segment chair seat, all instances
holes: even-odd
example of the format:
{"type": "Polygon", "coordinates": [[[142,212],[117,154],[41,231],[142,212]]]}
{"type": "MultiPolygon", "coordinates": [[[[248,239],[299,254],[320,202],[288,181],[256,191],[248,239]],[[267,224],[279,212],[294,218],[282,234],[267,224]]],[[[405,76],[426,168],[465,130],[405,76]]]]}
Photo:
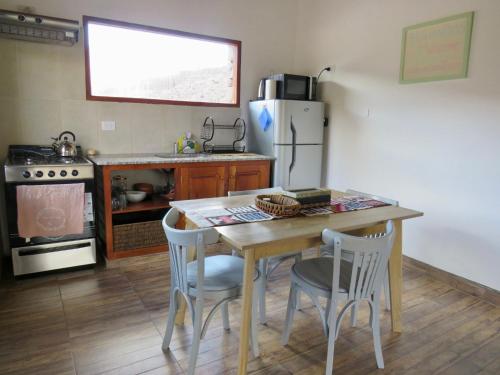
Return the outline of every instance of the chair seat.
{"type": "MultiPolygon", "coordinates": [[[[205,277],[203,287],[205,291],[220,291],[242,287],[243,280],[244,261],[242,258],[226,255],[216,255],[214,256],[205,257],[205,277]]],[[[193,261],[187,264],[187,275],[188,287],[195,289],[196,287],[197,273],[198,266],[197,261],[193,261]]],[[[257,269],[255,273],[254,281],[259,277],[259,273],[257,269]]]]}
{"type": "MultiPolygon", "coordinates": [[[[331,291],[332,287],[333,273],[333,257],[322,257],[318,258],[309,259],[296,263],[292,268],[292,273],[301,280],[314,287],[327,291],[331,291]]],[[[342,293],[348,293],[349,289],[349,285],[352,267],[352,263],[341,259],[340,269],[339,292],[342,293]]]]}

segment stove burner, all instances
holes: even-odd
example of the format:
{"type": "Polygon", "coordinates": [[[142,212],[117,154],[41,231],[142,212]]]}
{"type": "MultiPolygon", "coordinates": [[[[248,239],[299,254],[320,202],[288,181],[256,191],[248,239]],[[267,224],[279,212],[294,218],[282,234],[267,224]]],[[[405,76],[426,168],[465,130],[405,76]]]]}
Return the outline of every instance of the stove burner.
{"type": "Polygon", "coordinates": [[[78,154],[73,157],[63,157],[56,154],[50,146],[35,146],[11,145],[9,148],[9,155],[4,167],[6,176],[6,182],[13,183],[23,183],[26,181],[52,181],[55,183],[65,183],[62,181],[79,180],[87,180],[93,178],[93,167],[92,163],[81,155],[81,149],[78,147],[78,154]]]}
{"type": "Polygon", "coordinates": [[[36,166],[53,165],[69,165],[88,164],[87,160],[81,156],[70,157],[48,156],[22,155],[11,155],[9,159],[12,165],[22,165],[31,166],[38,165],[36,166]]]}

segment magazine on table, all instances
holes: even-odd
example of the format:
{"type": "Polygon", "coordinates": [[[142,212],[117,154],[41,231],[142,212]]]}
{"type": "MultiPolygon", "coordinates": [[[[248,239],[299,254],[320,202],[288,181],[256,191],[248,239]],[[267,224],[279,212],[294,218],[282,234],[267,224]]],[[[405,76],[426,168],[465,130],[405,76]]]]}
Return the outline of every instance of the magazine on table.
{"type": "Polygon", "coordinates": [[[201,210],[196,211],[196,217],[195,221],[199,222],[203,222],[204,226],[217,226],[238,224],[272,220],[275,217],[260,210],[254,205],[250,205],[248,206],[230,208],[225,208],[201,210]]]}
{"type": "Polygon", "coordinates": [[[390,204],[370,198],[366,197],[358,196],[345,196],[338,198],[334,199],[330,202],[331,206],[332,213],[345,212],[359,210],[385,206],[390,204]]]}
{"type": "Polygon", "coordinates": [[[328,214],[360,210],[384,206],[388,205],[387,203],[376,200],[370,198],[359,196],[344,196],[342,197],[331,200],[329,205],[326,205],[321,207],[305,208],[300,211],[302,215],[309,216],[326,215],[328,214]]]}
{"type": "Polygon", "coordinates": [[[302,215],[309,216],[327,215],[333,213],[331,207],[332,206],[326,205],[328,206],[318,207],[314,207],[301,209],[300,212],[302,215]]]}

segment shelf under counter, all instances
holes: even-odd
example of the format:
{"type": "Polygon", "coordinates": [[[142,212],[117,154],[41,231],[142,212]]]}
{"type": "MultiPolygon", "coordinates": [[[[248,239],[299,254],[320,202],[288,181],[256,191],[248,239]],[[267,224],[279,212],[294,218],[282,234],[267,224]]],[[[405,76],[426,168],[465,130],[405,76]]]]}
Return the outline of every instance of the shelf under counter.
{"type": "Polygon", "coordinates": [[[135,203],[128,203],[127,208],[112,211],[113,215],[125,214],[134,212],[149,211],[159,209],[164,209],[170,207],[170,200],[163,198],[154,198],[151,200],[147,200],[135,203]]]}
{"type": "MultiPolygon", "coordinates": [[[[140,241],[141,233],[133,234],[124,233],[127,225],[131,225],[128,232],[136,231],[142,222],[157,221],[158,228],[149,228],[154,235],[164,234],[161,221],[170,207],[172,200],[158,197],[136,203],[131,203],[123,210],[112,210],[112,176],[130,171],[137,177],[136,171],[159,170],[164,173],[167,169],[173,176],[172,181],[176,191],[175,200],[179,200],[226,196],[228,191],[251,190],[269,187],[271,164],[273,158],[252,154],[224,155],[213,155],[201,157],[169,159],[147,154],[143,156],[131,155],[119,155],[92,159],[95,165],[96,195],[96,229],[99,249],[104,255],[108,264],[116,259],[169,251],[165,240],[151,243],[140,241]],[[124,240],[131,245],[124,249],[120,242],[127,234],[138,242],[124,240]],[[117,233],[121,228],[123,233],[117,233]]],[[[184,227],[184,221],[181,216],[178,228],[184,227]]],[[[147,234],[148,239],[154,236],[147,234]]]]}

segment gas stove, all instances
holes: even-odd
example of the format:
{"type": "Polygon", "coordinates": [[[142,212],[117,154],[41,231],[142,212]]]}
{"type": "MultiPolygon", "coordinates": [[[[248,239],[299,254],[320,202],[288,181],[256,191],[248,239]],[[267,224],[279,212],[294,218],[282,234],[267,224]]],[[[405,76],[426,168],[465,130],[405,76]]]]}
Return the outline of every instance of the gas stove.
{"type": "MultiPolygon", "coordinates": [[[[94,181],[93,164],[82,156],[81,148],[77,148],[77,156],[70,158],[58,156],[52,147],[48,146],[18,145],[10,145],[8,155],[4,166],[6,179],[5,187],[8,234],[12,257],[14,275],[16,276],[96,263],[95,224],[93,204],[94,188],[94,181]],[[18,225],[21,219],[25,220],[27,215],[26,211],[19,216],[18,188],[37,188],[37,185],[47,185],[53,191],[57,191],[57,184],[72,185],[84,185],[83,231],[79,233],[73,233],[69,232],[57,237],[44,236],[26,237],[21,236],[18,225]]],[[[29,214],[33,216],[37,222],[43,219],[48,212],[60,222],[65,222],[66,218],[64,210],[52,208],[52,199],[56,199],[54,195],[39,198],[45,205],[38,204],[31,206],[29,214]],[[57,211],[57,215],[52,214],[57,211]]]]}
{"type": "Polygon", "coordinates": [[[45,181],[57,181],[91,179],[93,178],[93,164],[81,155],[81,150],[78,146],[78,155],[74,157],[61,157],[57,155],[52,147],[48,146],[18,145],[10,145],[9,150],[8,157],[5,164],[5,170],[6,182],[45,181]]]}

